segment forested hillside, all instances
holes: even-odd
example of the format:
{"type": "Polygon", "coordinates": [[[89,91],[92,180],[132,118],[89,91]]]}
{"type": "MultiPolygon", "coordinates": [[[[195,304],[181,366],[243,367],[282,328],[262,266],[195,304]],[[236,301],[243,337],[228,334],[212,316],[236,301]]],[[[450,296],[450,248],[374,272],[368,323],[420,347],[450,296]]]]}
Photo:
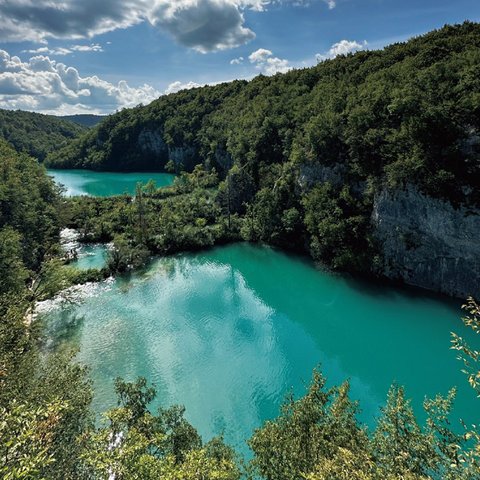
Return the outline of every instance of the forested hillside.
{"type": "Polygon", "coordinates": [[[74,115],[67,115],[58,117],[58,118],[65,120],[87,127],[92,127],[96,125],[102,121],[106,117],[104,115],[84,114],[78,114],[74,115]]]}
{"type": "MultiPolygon", "coordinates": [[[[480,228],[480,76],[480,24],[466,23],[456,26],[449,26],[402,44],[396,44],[379,51],[362,52],[326,61],[314,67],[271,77],[259,76],[249,82],[239,81],[190,90],[162,97],[146,107],[138,107],[113,115],[64,148],[49,155],[47,162],[50,166],[118,170],[191,170],[200,162],[207,173],[215,169],[220,181],[204,194],[209,198],[204,209],[200,201],[187,213],[183,212],[184,196],[170,202],[170,208],[180,220],[172,225],[172,241],[164,247],[167,218],[152,202],[148,235],[141,241],[153,252],[210,245],[230,238],[257,241],[308,251],[313,258],[332,268],[381,276],[462,297],[480,294],[480,275],[478,235],[480,228]],[[213,236],[189,236],[199,221],[208,225],[224,225],[228,216],[228,227],[212,228],[213,236]],[[186,221],[189,235],[177,231],[186,221]],[[199,217],[190,222],[187,218],[197,211],[199,217]]],[[[112,211],[105,212],[108,218],[97,216],[90,221],[108,237],[124,232],[124,221],[111,221],[112,211]]]]}
{"type": "Polygon", "coordinates": [[[260,76],[249,82],[239,81],[182,92],[162,97],[147,106],[126,110],[109,117],[97,127],[63,149],[49,155],[49,164],[58,167],[75,167],[105,170],[162,170],[169,160],[190,170],[199,161],[223,172],[234,163],[251,176],[259,190],[272,177],[279,179],[281,164],[313,173],[319,167],[328,170],[321,174],[341,178],[345,184],[368,186],[371,191],[381,181],[393,186],[408,180],[417,182],[430,192],[462,198],[480,182],[480,170],[478,164],[480,125],[480,24],[467,23],[457,26],[450,26],[404,43],[390,46],[381,51],[366,51],[325,61],[316,66],[270,77],[260,76]]]}
{"type": "Polygon", "coordinates": [[[81,134],[86,129],[76,123],[52,116],[17,110],[18,111],[4,110],[0,110],[0,137],[6,140],[20,152],[25,152],[40,161],[44,160],[47,154],[59,148],[65,144],[67,140],[73,139],[81,134]]]}

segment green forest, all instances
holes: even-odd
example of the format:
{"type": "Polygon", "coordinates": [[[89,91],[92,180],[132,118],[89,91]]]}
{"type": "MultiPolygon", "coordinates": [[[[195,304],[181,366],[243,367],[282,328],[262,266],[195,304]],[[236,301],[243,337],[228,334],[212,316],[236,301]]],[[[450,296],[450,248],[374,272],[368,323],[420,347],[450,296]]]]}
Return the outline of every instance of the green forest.
{"type": "MultiPolygon", "coordinates": [[[[181,194],[162,199],[160,214],[153,198],[146,199],[141,242],[151,252],[162,253],[211,245],[237,239],[262,242],[308,252],[313,259],[331,268],[369,275],[381,275],[378,250],[370,222],[375,196],[383,189],[413,184],[429,195],[446,199],[455,205],[478,205],[480,177],[478,158],[480,151],[480,84],[477,72],[480,67],[480,25],[468,22],[457,26],[449,26],[401,44],[392,45],[381,51],[366,51],[325,61],[314,67],[269,77],[259,76],[249,82],[239,81],[185,91],[160,98],[149,105],[119,112],[47,157],[47,165],[59,168],[85,168],[114,171],[165,170],[179,173],[202,168],[210,178],[208,188],[191,186],[188,175],[180,176],[174,191],[181,194]],[[152,143],[151,135],[159,134],[156,150],[145,148],[152,143]]],[[[120,200],[86,201],[100,205],[90,221],[93,238],[112,240],[117,235],[137,246],[139,242],[125,231],[124,219],[130,207],[120,200]]],[[[75,223],[82,222],[82,215],[75,215],[75,223]]]]}
{"type": "MultiPolygon", "coordinates": [[[[369,224],[374,198],[381,188],[413,183],[430,195],[445,198],[455,205],[479,205],[480,104],[480,24],[464,22],[378,51],[366,51],[322,62],[314,67],[277,75],[189,90],[159,98],[148,106],[123,110],[88,130],[66,122],[15,112],[0,112],[3,138],[0,144],[0,477],[5,479],[226,480],[248,479],[283,480],[480,480],[480,431],[467,425],[457,434],[450,415],[456,391],[424,401],[426,421],[420,424],[403,388],[393,383],[375,428],[369,429],[356,418],[361,406],[349,397],[349,382],[329,388],[319,366],[305,390],[288,395],[277,417],[261,425],[247,441],[253,457],[245,460],[219,437],[205,442],[185,417],[185,409],[178,405],[149,409],[157,393],[144,377],[132,382],[115,379],[116,404],[96,423],[92,407],[93,389],[88,369],[75,362],[75,351],[46,349],[46,326],[34,319],[34,305],[77,283],[98,280],[143,266],[153,254],[167,255],[240,240],[263,242],[289,249],[308,251],[315,261],[332,268],[375,275],[379,253],[369,224]],[[44,164],[57,168],[86,168],[111,171],[164,170],[178,173],[173,186],[157,189],[154,183],[138,184],[135,196],[66,198],[47,174],[44,164]],[[60,230],[66,227],[77,229],[83,242],[114,242],[104,270],[79,271],[69,265],[60,248],[60,230]]],[[[457,351],[470,386],[480,395],[480,353],[454,334],[451,347],[457,351]]],[[[480,308],[473,298],[464,307],[464,324],[480,333],[480,308]]]]}
{"type": "Polygon", "coordinates": [[[170,159],[174,164],[170,168],[191,170],[199,163],[224,175],[234,165],[253,181],[257,190],[271,187],[284,171],[321,167],[334,169],[345,183],[363,190],[365,197],[381,183],[396,186],[408,181],[417,183],[433,194],[449,196],[459,201],[478,201],[476,187],[469,193],[469,188],[479,185],[480,175],[478,164],[479,104],[480,24],[467,22],[461,25],[449,26],[403,43],[391,45],[380,51],[364,51],[321,62],[317,66],[268,77],[261,75],[250,81],[238,81],[184,91],[161,97],[147,106],[124,110],[108,118],[63,149],[57,149],[48,156],[47,165],[68,168],[86,168],[114,171],[142,170],[151,171],[164,169],[170,159]],[[142,144],[142,132],[158,133],[160,140],[154,149],[142,144]]]}
{"type": "Polygon", "coordinates": [[[63,146],[70,140],[77,137],[85,131],[85,127],[73,122],[68,119],[63,119],[50,115],[46,115],[18,110],[14,111],[0,109],[0,138],[2,138],[14,146],[17,151],[28,153],[29,155],[42,161],[46,158],[47,154],[63,146]]]}
{"type": "MultiPolygon", "coordinates": [[[[193,426],[187,423],[182,406],[166,407],[152,413],[148,406],[157,393],[142,377],[132,384],[117,378],[114,386],[119,400],[106,415],[100,426],[96,425],[90,406],[93,393],[87,370],[73,361],[74,351],[47,351],[41,347],[45,332],[40,323],[31,321],[32,308],[38,299],[47,298],[79,279],[75,278],[59,254],[59,231],[68,221],[77,204],[66,201],[41,166],[33,159],[1,143],[0,206],[0,279],[0,474],[4,479],[108,479],[113,473],[117,479],[228,480],[259,477],[270,480],[385,479],[480,479],[480,437],[477,431],[468,429],[460,435],[451,430],[449,415],[456,392],[424,401],[428,419],[424,425],[418,424],[404,390],[393,384],[375,430],[369,431],[355,418],[359,405],[349,399],[349,384],[328,388],[320,370],[315,372],[304,397],[287,396],[278,417],[257,429],[248,441],[253,453],[252,459],[246,462],[218,437],[204,443],[193,426]]],[[[478,354],[459,338],[454,336],[453,345],[469,367],[469,382],[478,391],[478,354]]],[[[197,204],[209,204],[208,191],[214,178],[198,168],[183,179],[181,185],[194,181],[203,188],[204,196],[196,199],[197,204]]],[[[466,307],[465,323],[478,332],[480,328],[480,310],[471,299],[466,307]]],[[[191,227],[197,236],[222,227],[213,224],[209,229],[197,219],[191,227]]],[[[119,246],[110,260],[118,266],[124,260],[119,246]]],[[[137,193],[137,202],[152,189],[149,185],[137,193]]],[[[188,193],[177,193],[190,208],[188,193]]],[[[144,233],[140,227],[135,233],[141,237],[144,233]]]]}

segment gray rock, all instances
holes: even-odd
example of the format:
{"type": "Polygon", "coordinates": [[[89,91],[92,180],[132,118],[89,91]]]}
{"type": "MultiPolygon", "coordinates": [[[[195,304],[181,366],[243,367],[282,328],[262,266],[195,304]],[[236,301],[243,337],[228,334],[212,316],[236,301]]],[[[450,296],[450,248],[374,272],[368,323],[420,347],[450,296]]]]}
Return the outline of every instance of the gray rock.
{"type": "Polygon", "coordinates": [[[425,195],[414,186],[410,185],[403,190],[391,191],[385,189],[375,198],[372,220],[376,236],[383,254],[382,274],[391,279],[401,280],[405,283],[454,296],[465,298],[469,295],[480,298],[480,210],[476,208],[467,208],[463,207],[456,209],[448,202],[425,195]]]}
{"type": "Polygon", "coordinates": [[[181,166],[188,170],[193,168],[200,161],[197,161],[197,153],[194,147],[190,146],[184,146],[180,147],[169,147],[168,152],[169,160],[172,160],[176,166],[181,166]]]}
{"type": "Polygon", "coordinates": [[[328,182],[334,186],[338,186],[344,183],[343,182],[345,171],[345,166],[339,163],[332,166],[326,166],[319,163],[315,163],[313,164],[304,164],[300,165],[300,168],[298,180],[299,184],[302,189],[307,190],[317,183],[324,183],[328,182]]]}
{"type": "Polygon", "coordinates": [[[168,150],[165,142],[162,135],[160,131],[154,130],[150,130],[146,129],[142,130],[138,137],[138,144],[140,148],[143,152],[150,152],[154,153],[158,155],[165,154],[168,150]]]}

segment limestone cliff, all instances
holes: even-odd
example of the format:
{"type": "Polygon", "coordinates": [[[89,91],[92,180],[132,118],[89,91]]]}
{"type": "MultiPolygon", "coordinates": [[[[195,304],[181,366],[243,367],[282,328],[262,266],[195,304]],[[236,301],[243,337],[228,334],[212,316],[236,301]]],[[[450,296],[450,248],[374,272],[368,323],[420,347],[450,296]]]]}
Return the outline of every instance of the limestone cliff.
{"type": "Polygon", "coordinates": [[[383,266],[382,273],[389,278],[403,281],[408,284],[464,298],[469,295],[480,297],[480,210],[476,208],[455,208],[448,202],[427,196],[411,185],[403,190],[391,191],[385,189],[378,194],[375,200],[372,218],[376,238],[383,256],[383,266]]]}

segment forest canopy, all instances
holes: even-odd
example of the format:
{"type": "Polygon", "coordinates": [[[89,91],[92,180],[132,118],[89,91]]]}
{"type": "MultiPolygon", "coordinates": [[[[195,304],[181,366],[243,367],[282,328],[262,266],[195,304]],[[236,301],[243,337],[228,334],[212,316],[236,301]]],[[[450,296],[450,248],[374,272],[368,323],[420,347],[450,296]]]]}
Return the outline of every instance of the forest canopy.
{"type": "Polygon", "coordinates": [[[54,116],[18,110],[14,111],[0,109],[0,137],[7,141],[14,146],[17,151],[24,152],[40,161],[44,160],[47,154],[61,147],[68,141],[78,136],[85,131],[85,127],[66,119],[58,118],[54,116]]]}
{"type": "Polygon", "coordinates": [[[186,169],[191,171],[196,164],[203,163],[207,169],[215,167],[224,177],[233,164],[248,172],[259,188],[265,186],[261,179],[280,165],[294,165],[305,178],[325,177],[340,180],[351,185],[376,187],[380,182],[395,187],[408,181],[416,183],[431,194],[444,195],[464,201],[478,200],[480,135],[480,24],[466,22],[462,25],[450,26],[378,51],[362,51],[322,62],[315,66],[269,77],[261,75],[250,81],[238,81],[188,90],[162,97],[148,105],[122,111],[108,117],[96,127],[48,156],[47,163],[51,166],[66,168],[88,168],[100,170],[163,170],[169,160],[177,170],[186,169]]]}

